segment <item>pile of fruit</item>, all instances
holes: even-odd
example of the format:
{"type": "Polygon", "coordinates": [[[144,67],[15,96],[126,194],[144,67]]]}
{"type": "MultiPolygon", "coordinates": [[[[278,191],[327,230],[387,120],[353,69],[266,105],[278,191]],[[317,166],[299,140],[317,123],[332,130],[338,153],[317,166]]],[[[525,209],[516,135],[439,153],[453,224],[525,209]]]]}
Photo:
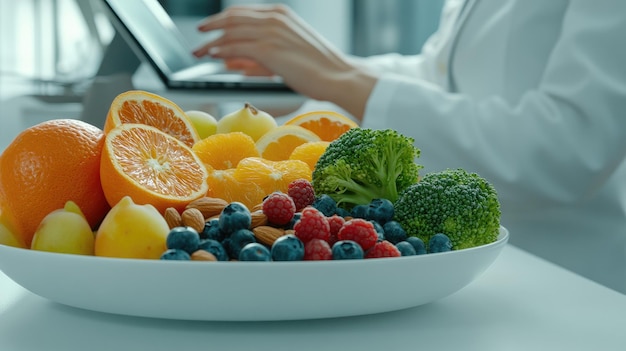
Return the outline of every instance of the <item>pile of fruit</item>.
{"type": "Polygon", "coordinates": [[[246,103],[241,109],[217,119],[201,111],[184,111],[172,101],[144,91],[128,91],[115,98],[112,102],[102,130],[79,120],[61,119],[47,121],[26,129],[0,155],[0,244],[57,252],[119,257],[158,258],[162,253],[170,226],[165,222],[166,210],[183,214],[186,207],[195,200],[206,197],[221,199],[226,203],[238,202],[250,209],[262,202],[264,197],[276,191],[286,192],[288,184],[297,179],[311,180],[312,167],[330,142],[357,124],[345,116],[329,111],[316,111],[299,115],[279,127],[271,115],[246,103]]]}
{"type": "Polygon", "coordinates": [[[250,261],[316,260],[394,257],[462,249],[495,241],[498,233],[500,212],[495,190],[480,176],[457,170],[425,175],[420,182],[415,158],[420,155],[412,139],[392,130],[375,131],[361,128],[351,119],[332,111],[313,111],[296,116],[279,126],[271,115],[248,104],[218,119],[200,111],[184,111],[172,101],[144,91],[128,91],[117,96],[112,102],[102,130],[79,120],[66,119],[50,120],[26,129],[16,137],[0,156],[0,244],[51,252],[125,258],[215,261],[233,260],[250,261]]]}

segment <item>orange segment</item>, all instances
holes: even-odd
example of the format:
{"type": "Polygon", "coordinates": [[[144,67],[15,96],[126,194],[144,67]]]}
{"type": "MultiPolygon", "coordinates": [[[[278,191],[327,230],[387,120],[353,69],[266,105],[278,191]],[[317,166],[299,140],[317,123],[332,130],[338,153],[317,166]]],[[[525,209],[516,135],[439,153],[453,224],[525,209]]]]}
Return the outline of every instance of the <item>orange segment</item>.
{"type": "Polygon", "coordinates": [[[303,144],[299,146],[294,149],[288,159],[295,160],[300,160],[308,164],[311,170],[313,170],[317,162],[322,154],[324,153],[330,142],[326,141],[318,141],[314,142],[308,142],[303,144]]]}
{"type": "Polygon", "coordinates": [[[240,181],[234,177],[235,169],[231,168],[232,169],[218,170],[209,170],[209,176],[207,181],[209,186],[209,191],[207,192],[207,196],[220,198],[230,202],[237,201],[242,203],[250,209],[256,205],[261,203],[266,194],[262,188],[253,182],[248,180],[240,181]]]}
{"type": "Polygon", "coordinates": [[[116,204],[125,196],[130,196],[136,204],[153,204],[162,214],[169,206],[181,210],[191,201],[206,195],[208,188],[207,180],[208,172],[202,162],[186,144],[172,136],[163,132],[156,128],[142,124],[126,123],[110,130],[106,136],[101,160],[100,171],[102,187],[108,203],[112,206],[116,204]]]}
{"type": "Polygon", "coordinates": [[[257,148],[263,158],[274,161],[287,160],[294,149],[298,146],[307,142],[316,141],[320,141],[320,137],[314,133],[302,127],[294,125],[284,125],[275,128],[264,134],[256,143],[257,148]]]}
{"type": "Polygon", "coordinates": [[[311,180],[312,173],[307,164],[299,160],[293,160],[273,161],[261,158],[253,157],[242,159],[232,175],[240,182],[251,182],[259,186],[264,191],[263,196],[267,195],[275,191],[287,192],[287,188],[289,183],[294,180],[300,178],[311,180]]]}
{"type": "Polygon", "coordinates": [[[260,154],[252,137],[242,132],[231,132],[211,135],[195,144],[192,149],[204,163],[214,169],[223,170],[236,167],[240,160],[247,157],[259,157],[260,154]]]}
{"type": "Polygon", "coordinates": [[[300,126],[315,133],[317,135],[324,141],[332,141],[338,138],[342,134],[349,129],[359,127],[357,123],[351,119],[339,113],[332,111],[312,111],[295,116],[284,123],[286,125],[295,125],[300,126]]]}
{"type": "Polygon", "coordinates": [[[112,102],[105,121],[104,130],[105,134],[115,127],[128,123],[138,123],[152,126],[183,141],[186,145],[190,147],[200,140],[199,136],[192,122],[182,109],[171,101],[161,96],[144,91],[136,90],[131,90],[118,95],[112,102]]]}

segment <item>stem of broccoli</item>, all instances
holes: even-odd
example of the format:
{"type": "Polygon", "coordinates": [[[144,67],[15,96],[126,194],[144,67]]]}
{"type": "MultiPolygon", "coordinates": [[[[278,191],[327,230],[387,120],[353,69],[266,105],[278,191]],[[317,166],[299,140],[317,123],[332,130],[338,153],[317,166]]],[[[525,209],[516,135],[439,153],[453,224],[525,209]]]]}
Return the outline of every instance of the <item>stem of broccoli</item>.
{"type": "Polygon", "coordinates": [[[381,197],[380,189],[358,183],[350,178],[346,179],[339,178],[335,178],[335,184],[338,189],[342,189],[336,193],[334,197],[338,203],[363,204],[367,204],[373,199],[381,197]]]}

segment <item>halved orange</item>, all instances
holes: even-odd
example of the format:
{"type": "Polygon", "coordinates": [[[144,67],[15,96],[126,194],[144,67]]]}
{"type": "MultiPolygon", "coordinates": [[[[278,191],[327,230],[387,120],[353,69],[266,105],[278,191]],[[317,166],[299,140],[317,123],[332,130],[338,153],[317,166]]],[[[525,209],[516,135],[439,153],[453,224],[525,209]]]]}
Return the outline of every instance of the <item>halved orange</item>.
{"type": "Polygon", "coordinates": [[[152,126],[183,141],[187,146],[192,147],[200,138],[192,122],[182,109],[173,102],[161,96],[141,90],[132,90],[120,94],[113,100],[109,109],[104,126],[105,135],[113,128],[126,123],[138,123],[152,126]]]}
{"type": "Polygon", "coordinates": [[[214,169],[222,170],[236,167],[240,160],[246,157],[259,157],[260,154],[252,137],[242,132],[231,132],[227,133],[220,133],[209,136],[195,144],[192,149],[201,160],[207,165],[214,169]]]}
{"type": "Polygon", "coordinates": [[[349,129],[359,127],[357,123],[351,119],[337,112],[333,111],[320,110],[303,113],[293,117],[284,123],[284,125],[297,125],[313,132],[320,137],[321,140],[326,141],[332,141],[338,138],[342,134],[349,129]]]}
{"type": "Polygon", "coordinates": [[[100,165],[100,172],[102,187],[108,203],[112,206],[116,204],[125,196],[130,196],[136,204],[152,204],[162,213],[170,206],[182,211],[189,202],[206,195],[208,188],[207,180],[208,172],[202,162],[186,144],[172,136],[156,128],[142,124],[124,123],[110,130],[106,135],[100,165]]]}
{"type": "Polygon", "coordinates": [[[262,158],[275,161],[287,160],[296,147],[307,142],[316,141],[320,141],[320,137],[314,133],[302,127],[294,125],[282,125],[269,131],[256,141],[256,146],[260,153],[262,158]]]}

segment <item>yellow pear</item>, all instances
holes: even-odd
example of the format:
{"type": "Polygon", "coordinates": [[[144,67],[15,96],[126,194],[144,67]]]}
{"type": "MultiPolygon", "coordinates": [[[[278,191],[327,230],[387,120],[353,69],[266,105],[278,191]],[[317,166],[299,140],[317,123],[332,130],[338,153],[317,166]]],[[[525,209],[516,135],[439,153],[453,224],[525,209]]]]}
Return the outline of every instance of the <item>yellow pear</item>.
{"type": "Polygon", "coordinates": [[[31,249],[36,250],[60,253],[87,255],[93,255],[94,249],[94,234],[87,220],[77,204],[72,201],[67,201],[63,209],[53,211],[44,217],[34,235],[31,245],[31,249]]]}
{"type": "Polygon", "coordinates": [[[250,136],[255,141],[257,140],[267,132],[277,127],[277,122],[269,113],[259,110],[250,104],[249,103],[245,103],[243,108],[228,114],[219,119],[217,125],[217,133],[242,132],[250,136]]]}

